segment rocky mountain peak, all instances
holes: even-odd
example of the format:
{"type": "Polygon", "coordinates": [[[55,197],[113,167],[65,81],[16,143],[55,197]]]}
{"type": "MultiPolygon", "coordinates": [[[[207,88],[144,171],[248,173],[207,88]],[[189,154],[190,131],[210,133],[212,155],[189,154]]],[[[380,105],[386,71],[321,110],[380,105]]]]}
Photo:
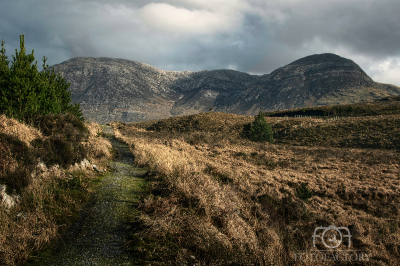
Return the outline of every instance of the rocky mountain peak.
{"type": "Polygon", "coordinates": [[[383,85],[375,82],[353,61],[334,54],[319,54],[304,57],[278,69],[269,74],[260,76],[227,69],[194,72],[188,71],[165,71],[143,63],[122,59],[107,58],[103,57],[97,58],[86,57],[74,58],[52,67],[61,71],[68,82],[72,82],[70,88],[73,101],[80,103],[85,117],[96,122],[103,123],[112,121],[135,122],[164,118],[172,116],[192,114],[209,111],[210,107],[216,111],[248,115],[255,115],[260,108],[267,110],[285,109],[317,105],[348,103],[400,94],[400,88],[392,85],[383,85]]]}
{"type": "Polygon", "coordinates": [[[322,54],[316,54],[304,57],[292,62],[293,63],[287,64],[290,65],[310,65],[321,64],[332,63],[345,64],[358,66],[352,60],[344,58],[338,55],[330,53],[326,53],[322,54]]]}

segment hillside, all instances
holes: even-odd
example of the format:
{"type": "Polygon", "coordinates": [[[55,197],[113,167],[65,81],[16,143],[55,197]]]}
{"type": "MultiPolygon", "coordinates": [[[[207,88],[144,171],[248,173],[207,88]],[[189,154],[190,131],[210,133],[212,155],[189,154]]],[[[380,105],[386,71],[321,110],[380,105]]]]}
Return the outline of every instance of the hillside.
{"type": "Polygon", "coordinates": [[[313,107],[301,108],[269,112],[266,113],[266,116],[276,117],[293,116],[316,116],[320,117],[331,118],[337,116],[345,117],[362,116],[374,116],[378,115],[399,114],[400,112],[400,96],[390,96],[392,97],[387,97],[377,100],[364,101],[360,103],[350,104],[333,105],[313,107]]]}
{"type": "Polygon", "coordinates": [[[342,106],[327,106],[308,108],[305,112],[325,111],[327,116],[297,117],[296,110],[287,110],[267,116],[266,120],[273,125],[275,143],[264,144],[250,141],[242,136],[243,127],[255,118],[223,113],[206,113],[138,123],[111,123],[117,135],[129,144],[137,164],[147,168],[150,174],[148,178],[152,185],[138,208],[142,213],[136,224],[145,231],[134,234],[130,247],[135,256],[147,264],[166,264],[195,262],[204,265],[332,265],[338,265],[336,258],[343,260],[357,256],[358,264],[353,259],[351,264],[362,265],[395,265],[400,259],[399,209],[400,147],[400,118],[398,98],[390,98],[379,101],[348,105],[340,118],[335,111],[342,106]],[[326,261],[310,261],[308,256],[300,263],[299,254],[319,254],[327,249],[319,238],[313,246],[313,234],[318,227],[326,228],[331,225],[347,228],[351,235],[351,244],[346,240],[337,247],[330,249],[326,261]]]}
{"type": "MultiPolygon", "coordinates": [[[[324,106],[284,110],[277,112],[266,112],[266,121],[271,124],[273,129],[275,144],[285,144],[307,146],[315,146],[352,148],[372,148],[400,150],[400,97],[390,97],[379,100],[347,105],[324,106]]],[[[157,137],[157,132],[170,137],[187,136],[190,143],[202,140],[210,143],[225,140],[233,140],[238,141],[243,139],[244,127],[253,121],[254,117],[214,112],[210,112],[193,115],[173,117],[166,119],[135,123],[126,125],[154,132],[157,137]]]]}
{"type": "Polygon", "coordinates": [[[176,116],[195,114],[205,112],[212,108],[218,112],[233,113],[243,115],[255,115],[260,108],[270,111],[311,106],[354,103],[366,100],[378,99],[388,96],[400,94],[400,88],[393,85],[382,84],[375,82],[353,61],[333,54],[320,54],[306,57],[295,61],[268,74],[258,76],[231,70],[219,70],[192,72],[164,71],[146,64],[122,59],[81,57],[71,59],[60,64],[52,66],[62,72],[66,80],[71,83],[70,89],[73,101],[80,103],[85,117],[99,123],[104,123],[113,121],[130,122],[146,121],[176,116]]]}
{"type": "MultiPolygon", "coordinates": [[[[0,150],[6,155],[0,157],[1,205],[0,220],[3,225],[0,235],[2,251],[0,258],[5,265],[22,265],[30,259],[30,265],[44,265],[42,258],[53,264],[75,261],[89,263],[98,262],[100,257],[117,261],[122,258],[125,263],[170,265],[195,263],[202,265],[300,265],[296,258],[306,250],[310,253],[322,251],[325,247],[320,238],[313,246],[312,238],[315,228],[332,225],[348,228],[351,234],[351,248],[345,242],[329,251],[343,259],[347,253],[368,258],[368,265],[395,265],[400,259],[399,209],[400,149],[400,97],[388,97],[380,100],[340,106],[324,106],[267,113],[267,121],[273,125],[275,144],[251,142],[243,134],[244,129],[255,117],[215,112],[209,112],[136,123],[113,122],[114,136],[101,134],[103,126],[82,123],[79,119],[67,114],[42,116],[30,126],[0,115],[0,150]],[[132,159],[136,165],[145,167],[146,182],[132,177],[140,171],[131,165],[132,159]],[[109,176],[102,169],[109,169],[109,159],[123,159],[109,176]],[[119,227],[105,226],[110,220],[125,216],[119,227]],[[65,226],[76,220],[83,203],[90,201],[73,227],[65,226]],[[110,184],[120,198],[110,201],[110,184]],[[109,202],[125,206],[123,212],[109,202]],[[111,236],[124,235],[117,243],[111,236]],[[61,235],[68,237],[60,239],[60,245],[53,242],[61,235]],[[107,214],[96,212],[107,206],[107,214]],[[96,190],[96,200],[89,201],[96,190]],[[92,207],[97,214],[87,214],[92,207]],[[115,144],[119,152],[111,151],[115,144]],[[111,238],[112,251],[108,250],[111,238]],[[130,220],[128,227],[124,219],[130,220]]],[[[307,261],[308,265],[338,265],[330,256],[325,263],[307,261]]]]}

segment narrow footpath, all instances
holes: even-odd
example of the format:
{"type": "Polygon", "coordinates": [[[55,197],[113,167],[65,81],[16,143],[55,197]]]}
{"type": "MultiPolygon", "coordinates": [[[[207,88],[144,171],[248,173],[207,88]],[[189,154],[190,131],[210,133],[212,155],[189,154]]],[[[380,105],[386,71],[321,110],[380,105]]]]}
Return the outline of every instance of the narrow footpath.
{"type": "Polygon", "coordinates": [[[107,174],[101,181],[96,191],[94,201],[82,210],[78,221],[71,226],[56,254],[42,265],[61,265],[65,266],[74,265],[135,265],[135,258],[125,251],[124,245],[129,235],[132,231],[129,219],[135,214],[136,206],[142,186],[145,184],[144,177],[146,170],[133,166],[133,157],[127,145],[117,140],[113,136],[113,129],[109,126],[102,126],[103,131],[116,150],[118,155],[116,159],[110,163],[114,171],[107,174]]]}

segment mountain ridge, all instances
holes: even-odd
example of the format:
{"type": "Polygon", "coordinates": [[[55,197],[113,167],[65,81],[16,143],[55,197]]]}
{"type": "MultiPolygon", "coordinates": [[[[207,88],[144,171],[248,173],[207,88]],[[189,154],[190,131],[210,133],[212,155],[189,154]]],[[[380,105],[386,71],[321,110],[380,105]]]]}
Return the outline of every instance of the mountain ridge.
{"type": "Polygon", "coordinates": [[[215,111],[245,115],[253,115],[258,112],[259,108],[269,111],[311,106],[335,104],[338,102],[343,104],[382,98],[388,96],[400,94],[400,87],[388,84],[383,84],[375,82],[353,61],[334,54],[318,54],[301,58],[268,74],[260,75],[253,75],[238,71],[226,69],[208,70],[196,72],[188,71],[170,71],[162,70],[144,63],[122,59],[82,57],[74,58],[51,67],[58,69],[62,72],[66,80],[71,83],[70,89],[73,102],[80,103],[85,117],[90,120],[100,123],[105,123],[113,121],[130,122],[136,122],[160,119],[175,116],[194,114],[208,111],[212,107],[215,111]]]}

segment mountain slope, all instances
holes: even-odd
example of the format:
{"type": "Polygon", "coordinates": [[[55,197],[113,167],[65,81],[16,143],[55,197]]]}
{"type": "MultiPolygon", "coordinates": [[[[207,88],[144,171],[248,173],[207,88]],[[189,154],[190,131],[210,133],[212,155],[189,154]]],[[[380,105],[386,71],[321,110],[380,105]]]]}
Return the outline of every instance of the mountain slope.
{"type": "Polygon", "coordinates": [[[258,76],[231,70],[219,70],[192,72],[164,71],[146,64],[122,59],[100,58],[74,58],[53,67],[62,71],[64,76],[71,84],[72,100],[81,104],[85,117],[100,123],[114,121],[133,122],[144,121],[182,115],[194,114],[207,111],[211,108],[217,111],[247,115],[254,115],[260,108],[269,111],[309,106],[352,103],[361,101],[381,98],[387,96],[400,94],[400,87],[374,82],[354,61],[332,54],[321,54],[310,56],[297,60],[266,75],[258,76]]]}

